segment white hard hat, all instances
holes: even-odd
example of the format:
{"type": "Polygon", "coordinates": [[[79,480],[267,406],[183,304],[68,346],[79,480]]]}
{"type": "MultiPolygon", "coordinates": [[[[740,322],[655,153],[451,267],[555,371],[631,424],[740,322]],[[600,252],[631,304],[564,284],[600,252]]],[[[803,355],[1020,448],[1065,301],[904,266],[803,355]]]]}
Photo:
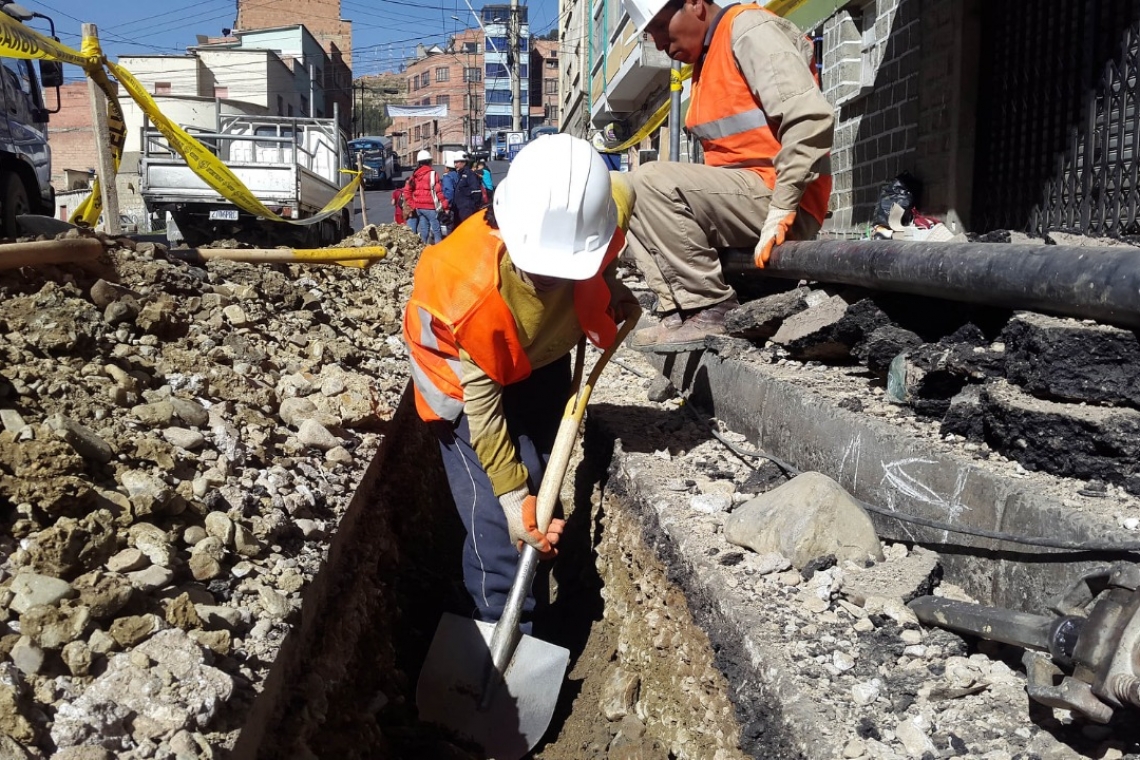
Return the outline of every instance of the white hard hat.
{"type": "Polygon", "coordinates": [[[454,169],[456,157],[453,154],[445,153],[447,156],[445,163],[445,167],[454,169]]]}
{"type": "Polygon", "coordinates": [[[562,133],[528,143],[519,151],[494,196],[495,217],[512,261],[520,269],[530,274],[584,281],[597,273],[617,226],[617,211],[612,197],[609,172],[602,158],[586,140],[562,133]]]}
{"type": "Polygon", "coordinates": [[[467,153],[462,151],[456,153],[452,161],[465,161],[465,162],[469,161],[467,153]]]}
{"type": "Polygon", "coordinates": [[[433,156],[429,151],[421,149],[416,155],[416,159],[417,163],[424,161],[433,161],[433,156]]]}
{"type": "Polygon", "coordinates": [[[642,33],[656,15],[668,4],[669,0],[620,0],[639,34],[642,33]]]}

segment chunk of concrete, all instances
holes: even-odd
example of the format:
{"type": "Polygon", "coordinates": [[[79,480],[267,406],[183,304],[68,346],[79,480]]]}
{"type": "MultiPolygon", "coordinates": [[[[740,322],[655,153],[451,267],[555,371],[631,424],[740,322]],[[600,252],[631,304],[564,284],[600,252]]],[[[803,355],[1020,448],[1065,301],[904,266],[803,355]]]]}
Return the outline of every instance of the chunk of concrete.
{"type": "Polygon", "coordinates": [[[865,606],[867,598],[876,597],[898,598],[905,602],[931,593],[942,576],[942,568],[937,553],[917,546],[904,558],[888,560],[860,570],[846,567],[842,594],[858,606],[865,606]]]}
{"type": "Polygon", "coordinates": [[[885,374],[894,358],[907,350],[916,348],[924,343],[922,338],[914,332],[892,325],[887,325],[873,330],[868,337],[853,350],[853,354],[871,370],[876,373],[885,374]]]}
{"type": "Polygon", "coordinates": [[[808,472],[742,505],[725,521],[725,536],[731,543],[751,549],[761,554],[778,553],[789,558],[796,568],[804,568],[812,559],[833,553],[838,560],[862,563],[869,559],[879,561],[883,558],[882,548],[869,517],[859,503],[834,481],[821,473],[808,472]]]}
{"type": "Polygon", "coordinates": [[[802,360],[843,361],[850,357],[852,347],[861,342],[877,328],[887,325],[890,321],[886,314],[870,299],[862,299],[851,305],[841,296],[835,295],[824,302],[788,318],[772,337],[772,341],[785,347],[794,358],[802,360]]]}
{"type": "Polygon", "coordinates": [[[725,317],[725,330],[731,336],[757,341],[763,341],[773,336],[785,320],[809,307],[806,298],[811,291],[805,287],[799,287],[793,290],[750,301],[728,312],[725,317]]]}
{"type": "Polygon", "coordinates": [[[1067,404],[1037,399],[1002,379],[986,384],[981,396],[986,415],[987,440],[992,447],[1029,469],[1083,479],[1097,479],[1124,486],[1131,493],[1140,494],[1140,410],[1067,404]]]}
{"type": "Polygon", "coordinates": [[[1135,332],[1114,327],[1028,312],[1018,312],[1001,333],[1007,354],[1007,377],[1036,397],[1067,401],[1079,401],[1140,407],[1140,340],[1135,332]]]}

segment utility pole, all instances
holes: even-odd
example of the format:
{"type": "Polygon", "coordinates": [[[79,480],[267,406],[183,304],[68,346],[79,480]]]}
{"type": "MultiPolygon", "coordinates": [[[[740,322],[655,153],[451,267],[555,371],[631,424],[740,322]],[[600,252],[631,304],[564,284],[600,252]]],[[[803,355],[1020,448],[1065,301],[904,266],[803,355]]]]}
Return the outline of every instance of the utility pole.
{"type": "Polygon", "coordinates": [[[509,50],[513,64],[510,71],[512,91],[512,130],[517,132],[522,130],[521,109],[521,70],[522,64],[520,52],[520,45],[521,25],[519,19],[519,9],[518,0],[511,0],[511,10],[508,30],[509,36],[509,50]]]}

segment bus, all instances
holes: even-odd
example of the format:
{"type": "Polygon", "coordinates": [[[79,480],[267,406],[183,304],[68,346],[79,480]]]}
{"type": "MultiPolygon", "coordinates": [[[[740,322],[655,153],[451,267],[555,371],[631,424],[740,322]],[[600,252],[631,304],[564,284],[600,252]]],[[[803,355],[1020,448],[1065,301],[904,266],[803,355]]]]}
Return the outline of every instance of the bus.
{"type": "Polygon", "coordinates": [[[549,125],[542,125],[532,128],[530,135],[531,140],[535,139],[540,136],[550,134],[556,134],[560,131],[558,127],[549,125]]]}

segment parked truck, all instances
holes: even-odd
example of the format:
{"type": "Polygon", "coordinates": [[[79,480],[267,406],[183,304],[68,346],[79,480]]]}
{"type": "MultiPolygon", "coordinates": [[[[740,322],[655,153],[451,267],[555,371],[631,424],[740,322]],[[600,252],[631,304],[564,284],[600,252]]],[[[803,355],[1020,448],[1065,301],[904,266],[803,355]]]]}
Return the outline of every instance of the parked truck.
{"type": "MultiPolygon", "coordinates": [[[[54,216],[55,210],[54,190],[51,185],[51,155],[48,143],[48,124],[49,113],[58,111],[59,89],[63,82],[62,63],[41,59],[37,68],[30,59],[0,58],[0,76],[3,80],[0,90],[0,194],[0,235],[8,239],[18,235],[17,216],[30,213],[54,216]],[[50,112],[45,106],[43,89],[55,88],[57,108],[50,112]]],[[[50,18],[11,2],[0,2],[0,11],[24,25],[35,18],[44,19],[51,27],[51,36],[55,38],[54,24],[50,18]]]]}
{"type": "MultiPolygon", "coordinates": [[[[218,116],[215,130],[183,127],[207,147],[239,178],[260,202],[283,218],[299,220],[314,217],[352,177],[340,170],[356,166],[336,119],[238,115],[218,116]]],[[[322,246],[336,243],[351,233],[351,217],[347,208],[310,225],[295,225],[259,218],[234,205],[195,174],[182,156],[172,150],[160,132],[148,124],[143,129],[143,147],[140,164],[140,192],[150,214],[169,214],[185,242],[193,247],[218,239],[232,239],[264,245],[322,246]]]]}

